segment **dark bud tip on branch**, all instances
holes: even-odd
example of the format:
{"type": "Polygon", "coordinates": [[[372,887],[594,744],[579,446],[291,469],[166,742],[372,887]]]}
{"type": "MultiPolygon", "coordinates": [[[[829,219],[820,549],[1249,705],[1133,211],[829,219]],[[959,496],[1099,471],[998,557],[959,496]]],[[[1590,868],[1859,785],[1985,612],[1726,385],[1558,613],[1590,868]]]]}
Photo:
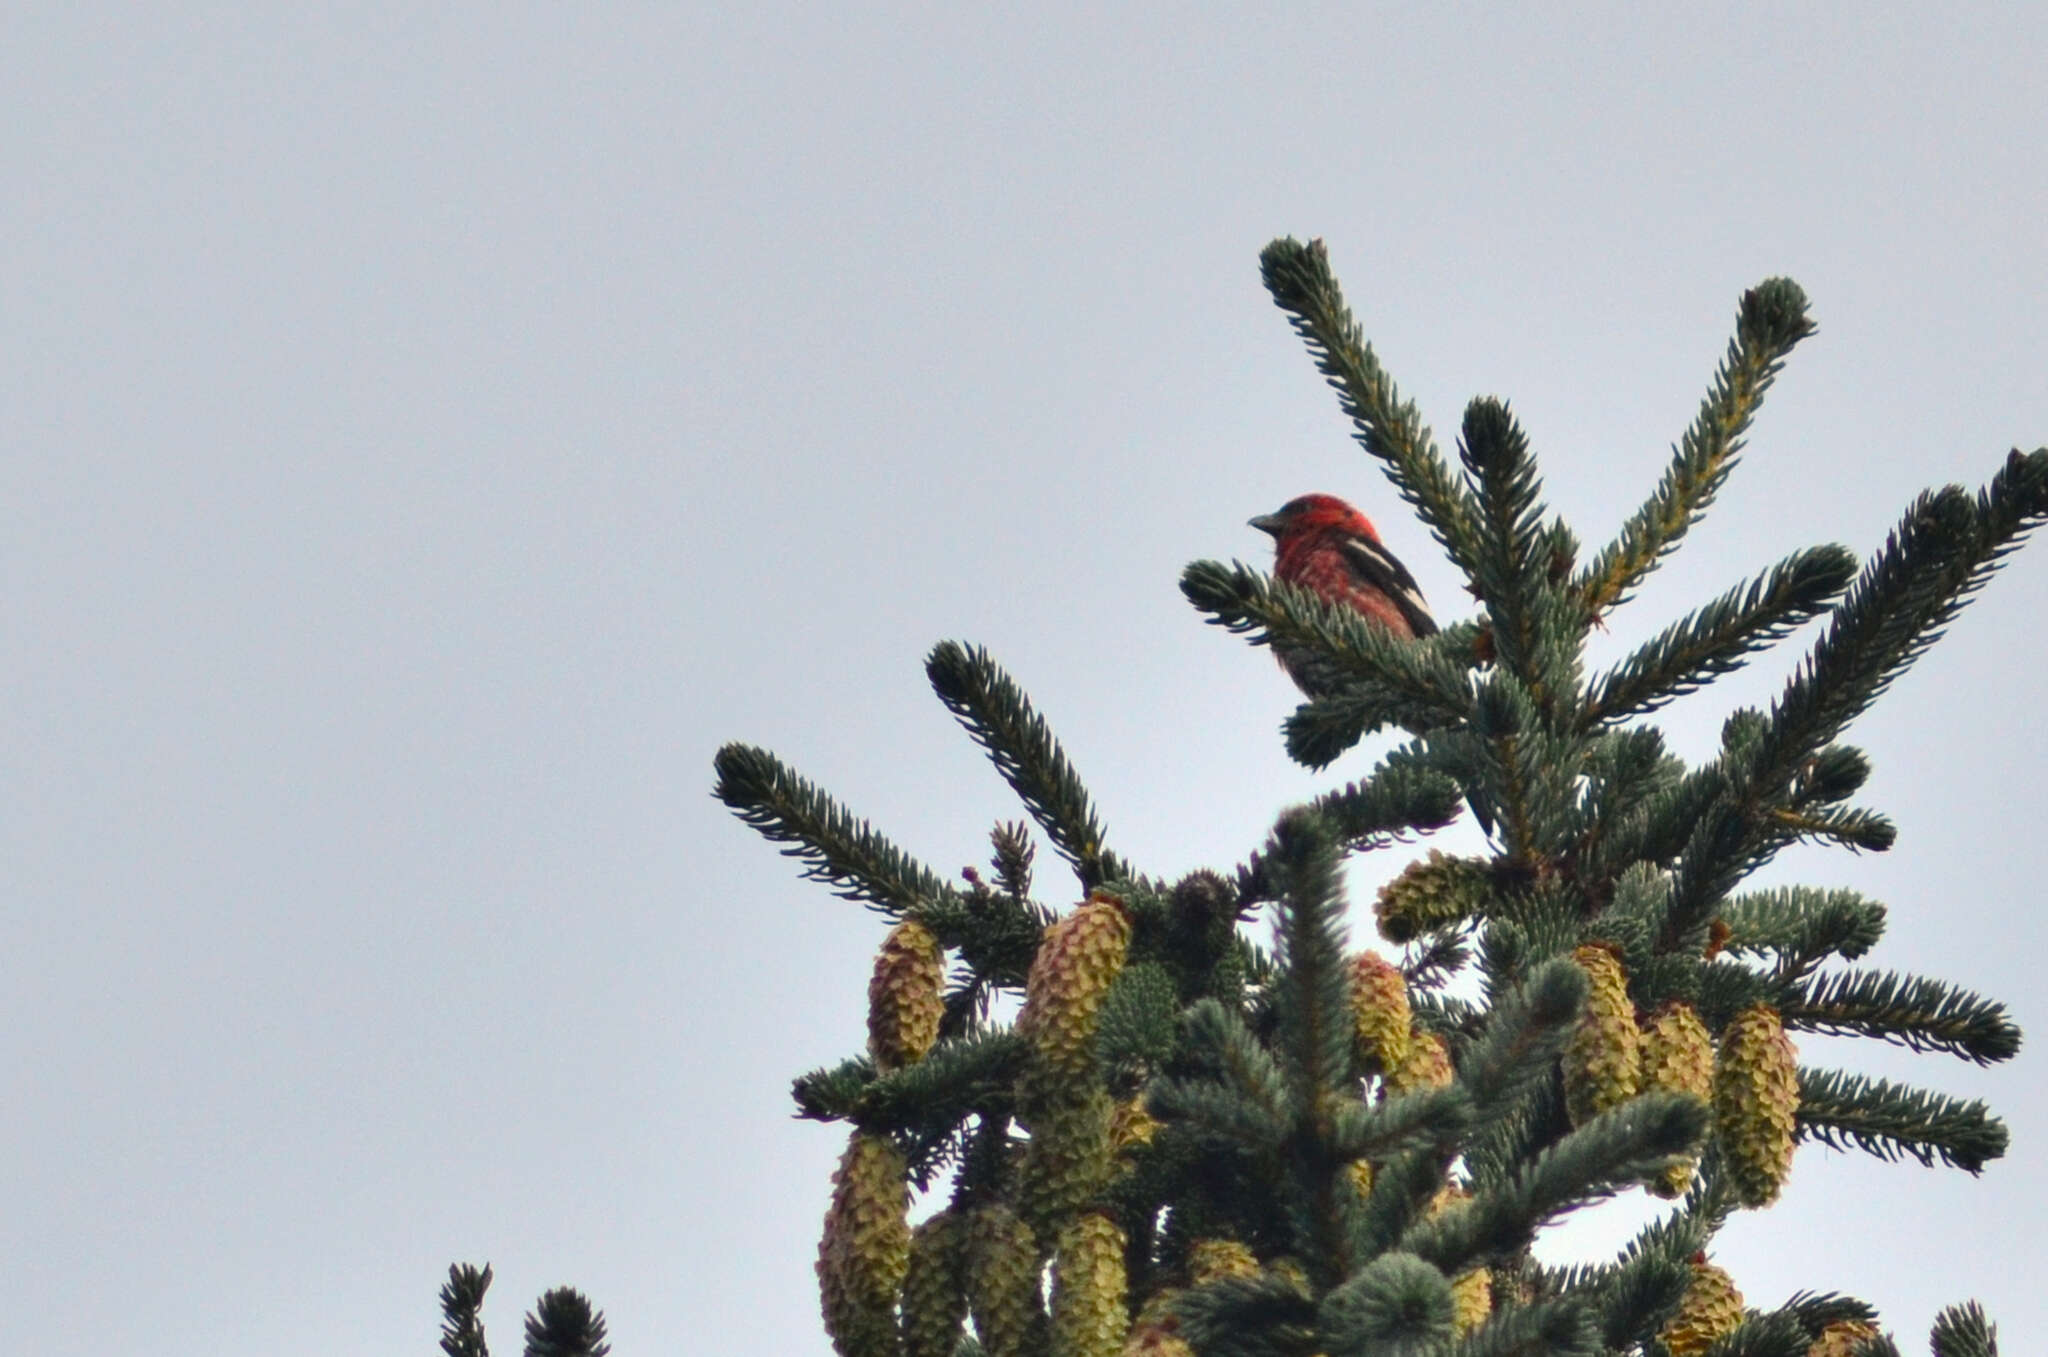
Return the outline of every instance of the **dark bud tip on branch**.
{"type": "Polygon", "coordinates": [[[1508,404],[1495,397],[1479,397],[1470,402],[1465,412],[1462,429],[1461,451],[1466,465],[1476,473],[1482,473],[1506,461],[1519,461],[1527,451],[1508,404]]]}
{"type": "Polygon", "coordinates": [[[1766,349],[1787,349],[1814,333],[1817,328],[1808,315],[1808,299],[1802,288],[1788,278],[1771,278],[1744,293],[1739,312],[1738,333],[1745,344],[1766,349]]]}

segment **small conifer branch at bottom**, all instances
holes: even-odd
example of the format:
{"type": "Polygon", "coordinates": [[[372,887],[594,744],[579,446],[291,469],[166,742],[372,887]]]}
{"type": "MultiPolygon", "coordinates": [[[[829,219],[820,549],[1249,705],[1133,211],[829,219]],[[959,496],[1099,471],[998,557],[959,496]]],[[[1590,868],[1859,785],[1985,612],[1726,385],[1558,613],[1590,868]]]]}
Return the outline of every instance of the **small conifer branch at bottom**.
{"type": "Polygon", "coordinates": [[[595,1310],[586,1297],[573,1288],[563,1287],[546,1292],[540,1299],[535,1311],[526,1317],[524,1357],[607,1357],[612,1348],[606,1340],[607,1326],[602,1312],[595,1310]]]}
{"type": "Polygon", "coordinates": [[[487,1263],[480,1269],[470,1264],[455,1264],[450,1266],[448,1282],[441,1288],[439,1299],[444,1313],[444,1322],[440,1346],[446,1357],[490,1357],[481,1318],[481,1305],[493,1279],[492,1267],[487,1263]]]}
{"type": "Polygon", "coordinates": [[[1936,1318],[1930,1336],[1934,1357],[1999,1357],[1995,1325],[1991,1324],[1981,1306],[1974,1301],[1944,1309],[1936,1318]]]}

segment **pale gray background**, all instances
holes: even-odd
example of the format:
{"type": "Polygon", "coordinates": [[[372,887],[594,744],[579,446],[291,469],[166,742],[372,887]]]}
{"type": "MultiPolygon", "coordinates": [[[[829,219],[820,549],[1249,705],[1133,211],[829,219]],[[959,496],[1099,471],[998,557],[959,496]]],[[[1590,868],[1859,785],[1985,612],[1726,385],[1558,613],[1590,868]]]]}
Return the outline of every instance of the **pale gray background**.
{"type": "MultiPolygon", "coordinates": [[[[1717,512],[1615,625],[1607,656],[1802,543],[1873,547],[1922,486],[1987,478],[2009,446],[2048,440],[2048,10],[2007,7],[1563,8],[1120,9],[407,6],[12,7],[0,28],[0,430],[4,430],[5,964],[0,969],[0,1273],[14,1349],[44,1353],[430,1353],[447,1263],[494,1261],[493,1339],[516,1353],[519,1315],[548,1284],[585,1287],[626,1353],[822,1353],[810,1260],[839,1131],[789,1119],[788,1078],[856,1049],[877,918],[810,885],[708,797],[713,749],[732,737],[769,745],[944,872],[975,861],[1010,796],[924,688],[920,658],[941,637],[987,643],[1035,696],[1093,786],[1119,850],[1156,875],[1235,861],[1283,804],[1329,784],[1288,764],[1274,734],[1295,695],[1266,657],[1201,624],[1174,587],[1189,558],[1265,555],[1243,519],[1308,488],[1346,492],[1374,511],[1446,615],[1466,600],[1348,432],[1255,273],[1270,236],[1320,234],[1391,370],[1446,434],[1474,392],[1508,395],[1545,456],[1552,499],[1595,544],[1642,498],[1703,391],[1744,287],[1781,272],[1809,288],[1822,332],[1793,359],[1717,512]]],[[[1765,878],[1864,888],[1896,909],[1878,958],[2007,997],[2035,1043],[2002,1069],[1813,1039],[1805,1054],[1992,1100],[2013,1125],[2014,1153],[1980,1178],[1806,1150],[1782,1208],[1737,1222],[1719,1254],[1757,1304],[1809,1286],[1877,1299],[1915,1352],[1939,1303],[1982,1296],[2020,1353],[2048,1343],[2048,1094],[2042,1093],[2041,732],[2048,544],[2034,544],[1856,734],[1878,766],[1866,798],[1901,824],[1893,854],[1791,853],[1765,878]]],[[[1699,756],[1730,706],[1774,693],[1791,653],[1670,715],[1673,741],[1699,756]]],[[[1545,1247],[1557,1257],[1622,1236],[1635,1207],[1613,1207],[1545,1247]]],[[[1361,863],[1362,897],[1405,858],[1361,863]]]]}

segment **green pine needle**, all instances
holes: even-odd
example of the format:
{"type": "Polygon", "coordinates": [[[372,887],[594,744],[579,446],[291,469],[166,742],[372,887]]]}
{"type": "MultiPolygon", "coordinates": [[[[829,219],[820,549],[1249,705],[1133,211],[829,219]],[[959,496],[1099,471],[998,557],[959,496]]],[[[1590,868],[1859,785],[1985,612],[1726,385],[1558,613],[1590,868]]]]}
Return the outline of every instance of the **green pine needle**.
{"type": "Polygon", "coordinates": [[[1854,1146],[1889,1162],[1908,1157],[1930,1166],[1938,1161],[1974,1174],[2005,1153],[2010,1139],[2006,1127],[1978,1100],[1967,1101],[1849,1073],[1801,1067],[1798,1135],[1840,1149],[1854,1146]]]}

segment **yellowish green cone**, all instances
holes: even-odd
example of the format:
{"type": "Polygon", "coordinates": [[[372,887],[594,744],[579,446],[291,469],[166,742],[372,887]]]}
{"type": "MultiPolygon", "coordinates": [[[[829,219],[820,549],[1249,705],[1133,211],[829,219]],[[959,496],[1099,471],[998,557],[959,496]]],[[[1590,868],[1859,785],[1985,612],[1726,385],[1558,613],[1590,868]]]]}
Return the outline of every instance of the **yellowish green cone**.
{"type": "Polygon", "coordinates": [[[1807,1357],[1855,1357],[1864,1340],[1876,1337],[1878,1332],[1875,1326],[1862,1321],[1839,1321],[1826,1327],[1807,1350],[1807,1357]]]}
{"type": "Polygon", "coordinates": [[[968,1297],[975,1330],[988,1357],[1017,1357],[1044,1341],[1043,1327],[1046,1322],[1040,1291],[1040,1264],[1034,1231],[1007,1208],[999,1204],[979,1209],[971,1223],[968,1253],[968,1297]]]}
{"type": "Polygon", "coordinates": [[[1491,887],[1486,863],[1473,859],[1453,857],[1432,849],[1426,860],[1414,863],[1379,891],[1375,907],[1379,931],[1390,943],[1403,944],[1428,932],[1476,917],[1483,911],[1491,887]]]}
{"type": "Polygon", "coordinates": [[[1672,1357],[1697,1357],[1738,1325],[1743,1318],[1743,1301],[1731,1278],[1725,1271],[1710,1263],[1695,1262],[1691,1264],[1691,1281],[1677,1310],[1660,1336],[1672,1357]]]}
{"type": "Polygon", "coordinates": [[[1239,1241],[1227,1238],[1209,1238],[1196,1241],[1190,1250],[1188,1264],[1190,1283],[1200,1285],[1227,1278],[1249,1278],[1257,1275],[1261,1269],[1258,1261],[1250,1249],[1239,1241]]]}
{"type": "Polygon", "coordinates": [[[1092,1074],[1095,1034],[1101,1002],[1125,961],[1132,927],[1122,904],[1105,895],[1095,895],[1047,928],[1028,975],[1025,1000],[1015,1030],[1031,1041],[1040,1075],[1053,1079],[1083,1080],[1092,1074]]]}
{"type": "Polygon", "coordinates": [[[1053,1357],[1115,1357],[1122,1351],[1128,1331],[1123,1232],[1105,1215],[1091,1211],[1075,1218],[1059,1234],[1053,1267],[1050,1321],[1053,1357]]]}
{"type": "Polygon", "coordinates": [[[1116,1104],[1111,1118],[1110,1135],[1112,1151],[1121,1159],[1134,1155],[1143,1147],[1150,1146],[1162,1125],[1146,1111],[1143,1098],[1139,1096],[1116,1104]]]}
{"type": "Polygon", "coordinates": [[[1791,1169],[1799,1097],[1795,1051],[1775,1008],[1758,1003],[1742,1011],[1723,1031],[1713,1088],[1715,1125],[1726,1169],[1726,1178],[1738,1202],[1747,1207],[1765,1206],[1776,1200],[1791,1169]]]}
{"type": "Polygon", "coordinates": [[[1362,1072],[1382,1074],[1397,1068],[1406,1060],[1410,1044],[1411,1013],[1405,980],[1398,968],[1374,951],[1363,952],[1352,960],[1350,969],[1351,1003],[1356,1035],[1356,1047],[1362,1072]]]}
{"type": "Polygon", "coordinates": [[[919,1061],[935,1044],[943,1011],[944,966],[941,951],[932,933],[917,921],[907,920],[890,930],[879,951],[869,986],[868,1049],[877,1069],[885,1073],[919,1061]]]}
{"type": "Polygon", "coordinates": [[[1568,1114],[1575,1127],[1632,1099],[1638,1091],[1640,1038],[1623,968],[1613,953],[1600,946],[1581,946],[1572,955],[1590,982],[1584,1014],[1561,1060],[1568,1114]]]}
{"type": "Polygon", "coordinates": [[[907,1222],[908,1193],[904,1160],[887,1137],[856,1131],[836,1170],[816,1267],[826,1329],[841,1357],[892,1357],[897,1348],[896,1297],[908,1263],[910,1232],[907,1222]]]}
{"type": "Polygon", "coordinates": [[[968,1307],[965,1288],[967,1231],[964,1219],[949,1210],[929,1218],[912,1231],[906,1271],[902,1288],[901,1323],[905,1357],[951,1357],[962,1333],[968,1307]]]}
{"type": "Polygon", "coordinates": [[[1365,1159],[1356,1159],[1345,1164],[1344,1170],[1358,1198],[1362,1201],[1369,1197],[1374,1179],[1374,1172],[1371,1163],[1365,1159]]]}
{"type": "Polygon", "coordinates": [[[1454,1307],[1453,1316],[1453,1334],[1461,1338],[1480,1326],[1490,1317],[1493,1307],[1493,1279],[1489,1269],[1482,1267],[1469,1270],[1452,1279],[1451,1286],[1454,1307]]]}
{"type": "Polygon", "coordinates": [[[1091,1201],[1110,1180],[1116,1168],[1111,1136],[1115,1108],[1108,1094],[1099,1087],[1088,1086],[1077,1100],[1042,1107],[1035,1116],[1019,1167],[1017,1207],[1034,1228],[1050,1238],[1068,1217],[1091,1201]]]}
{"type": "MultiPolygon", "coordinates": [[[[1712,1037],[1694,1009],[1685,1003],[1670,1003],[1644,1025],[1640,1042],[1641,1088],[1645,1091],[1656,1089],[1685,1093],[1710,1104],[1713,1095],[1714,1053],[1712,1037]]],[[[1681,1197],[1691,1186],[1697,1158],[1688,1158],[1651,1177],[1646,1186],[1659,1197],[1681,1197]]]]}
{"type": "Polygon", "coordinates": [[[1383,1091],[1391,1096],[1450,1085],[1455,1076],[1447,1045],[1439,1034],[1418,1030],[1411,1031],[1408,1053],[1402,1064],[1387,1073],[1383,1082],[1383,1091]]]}

